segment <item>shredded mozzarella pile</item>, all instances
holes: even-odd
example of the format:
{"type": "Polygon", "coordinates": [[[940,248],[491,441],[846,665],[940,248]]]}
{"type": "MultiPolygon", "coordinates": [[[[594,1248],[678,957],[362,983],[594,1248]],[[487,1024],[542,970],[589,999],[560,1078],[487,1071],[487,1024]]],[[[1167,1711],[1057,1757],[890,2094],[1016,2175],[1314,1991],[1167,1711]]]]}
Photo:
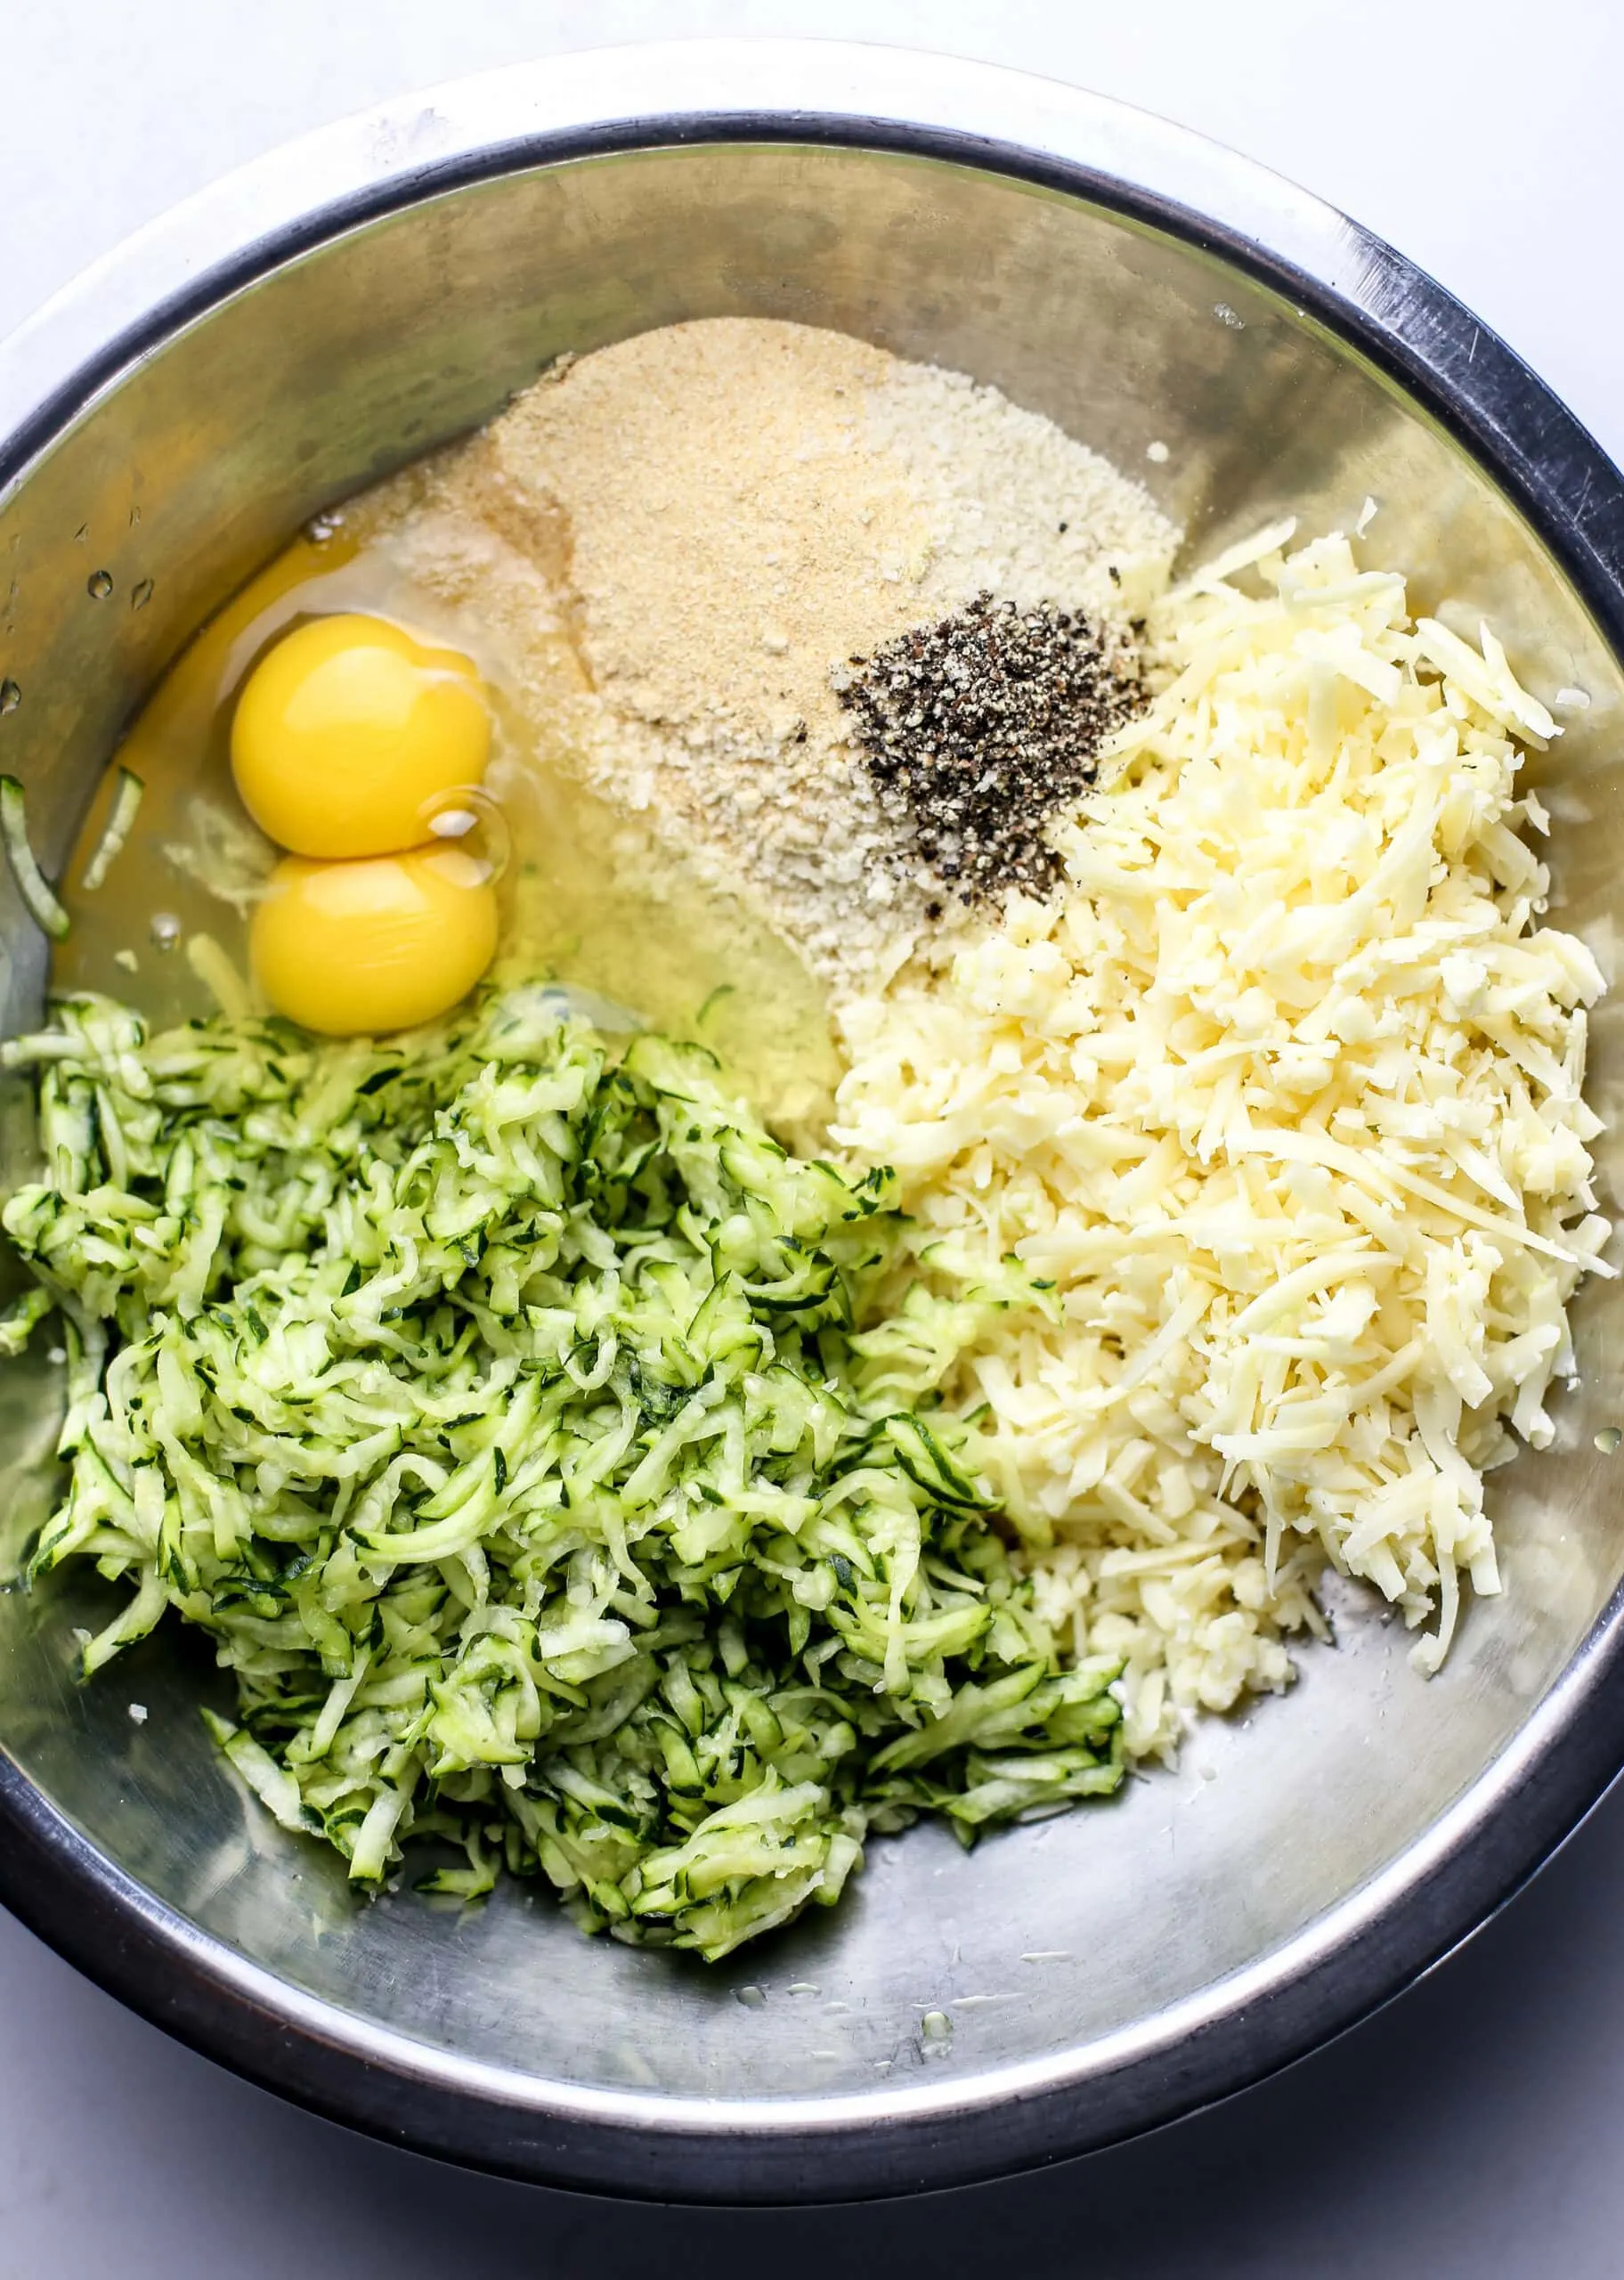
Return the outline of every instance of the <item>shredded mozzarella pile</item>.
{"type": "Polygon", "coordinates": [[[1485,627],[1475,650],[1433,620],[1410,621],[1401,576],[1361,570],[1341,536],[1285,555],[1282,525],[1170,595],[1154,631],[1175,675],[1149,713],[1117,741],[1118,772],[1060,835],[1069,884],[1048,903],[1019,902],[938,976],[910,971],[886,995],[847,1006],[836,1138],[858,1158],[897,1168],[921,1257],[943,1289],[992,1278],[1011,1252],[1053,1294],[995,1311],[964,1360],[956,1400],[983,1413],[983,1462],[1030,1543],[1050,1614],[1071,1616],[1078,1650],[1123,1653],[1129,1749],[1166,1755],[1190,1713],[1289,1679],[1282,1633],[1319,1622],[1311,1592],[1324,1559],[1375,1585],[1423,1635],[1413,1659],[1435,1670],[1456,1626],[1462,1576],[1484,1594],[1499,1587],[1482,1471],[1551,1437],[1547,1388],[1573,1368],[1564,1307],[1610,1232],[1593,1209],[1583,1010],[1604,983],[1582,942],[1541,924],[1547,875],[1518,832],[1546,827],[1537,799],[1515,797],[1519,746],[1558,733],[1485,627]]]}

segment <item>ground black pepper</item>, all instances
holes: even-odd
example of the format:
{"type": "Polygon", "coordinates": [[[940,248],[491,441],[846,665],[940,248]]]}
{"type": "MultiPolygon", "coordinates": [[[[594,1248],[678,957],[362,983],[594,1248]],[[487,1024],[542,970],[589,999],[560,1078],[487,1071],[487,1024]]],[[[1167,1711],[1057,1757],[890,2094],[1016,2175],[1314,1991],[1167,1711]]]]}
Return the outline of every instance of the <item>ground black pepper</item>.
{"type": "Polygon", "coordinates": [[[908,631],[865,658],[854,658],[839,697],[855,720],[855,740],[867,770],[892,811],[906,818],[926,867],[964,903],[992,900],[1013,886],[1040,896],[1055,885],[1062,868],[1043,828],[1094,780],[1100,746],[1142,703],[1133,650],[1117,636],[1100,633],[1084,616],[1045,603],[1027,610],[987,592],[933,625],[908,631]]]}

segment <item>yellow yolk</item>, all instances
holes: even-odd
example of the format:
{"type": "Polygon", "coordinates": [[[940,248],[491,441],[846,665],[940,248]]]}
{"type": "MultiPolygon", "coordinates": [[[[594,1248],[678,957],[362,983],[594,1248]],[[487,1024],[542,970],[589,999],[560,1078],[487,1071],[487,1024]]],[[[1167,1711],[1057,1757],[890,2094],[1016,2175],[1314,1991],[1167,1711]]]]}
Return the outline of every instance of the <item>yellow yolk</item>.
{"type": "Polygon", "coordinates": [[[338,859],[398,852],[427,840],[434,806],[453,790],[479,784],[490,753],[490,718],[482,684],[473,662],[456,651],[426,647],[401,628],[370,615],[347,614],[313,619],[280,639],[254,668],[239,698],[231,730],[231,765],[240,796],[257,826],[276,843],[300,855],[338,859]]]}
{"type": "Polygon", "coordinates": [[[441,845],[366,859],[325,862],[288,856],[277,865],[252,920],[250,948],[256,978],[275,1010],[316,1031],[337,1036],[381,1033],[424,1022],[451,1008],[477,981],[495,952],[498,927],[496,896],[487,868],[460,847],[441,845]]]}

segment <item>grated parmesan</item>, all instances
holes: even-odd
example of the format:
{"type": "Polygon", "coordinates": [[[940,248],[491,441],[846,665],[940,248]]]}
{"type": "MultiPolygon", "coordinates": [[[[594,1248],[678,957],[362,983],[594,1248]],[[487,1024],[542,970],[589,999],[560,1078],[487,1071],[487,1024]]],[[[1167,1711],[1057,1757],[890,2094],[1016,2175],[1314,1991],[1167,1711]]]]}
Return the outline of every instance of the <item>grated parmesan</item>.
{"type": "Polygon", "coordinates": [[[1547,1388],[1574,1367],[1564,1308],[1610,1232],[1595,1209],[1587,1144],[1600,1126],[1582,1099],[1587,1006],[1604,980],[1584,943],[1541,924],[1547,874],[1519,834],[1545,813],[1514,791],[1519,746],[1560,734],[1486,630],[1475,650],[1433,620],[1410,621],[1401,576],[1361,569],[1341,536],[1283,554],[1291,528],[1277,525],[1170,594],[1150,628],[1170,680],[1149,713],[1116,740],[1116,774],[1058,835],[1067,883],[1049,901],[1016,900],[938,976],[911,967],[886,993],[846,1005],[836,1139],[857,1157],[896,1165],[927,1269],[945,1282],[991,1280],[1011,1252],[1054,1296],[988,1311],[954,1398],[982,1412],[982,1461],[1027,1537],[1048,1612],[1072,1624],[1077,1650],[1122,1653],[1130,1749],[1167,1755],[1189,1714],[1288,1681],[1286,1634],[1320,1622],[1311,1591],[1326,1560],[1370,1584],[1420,1630],[1413,1660],[1435,1670],[1456,1629],[1463,1578],[1482,1594],[1500,1587],[1482,1475],[1525,1443],[1549,1444],[1547,1388]]]}

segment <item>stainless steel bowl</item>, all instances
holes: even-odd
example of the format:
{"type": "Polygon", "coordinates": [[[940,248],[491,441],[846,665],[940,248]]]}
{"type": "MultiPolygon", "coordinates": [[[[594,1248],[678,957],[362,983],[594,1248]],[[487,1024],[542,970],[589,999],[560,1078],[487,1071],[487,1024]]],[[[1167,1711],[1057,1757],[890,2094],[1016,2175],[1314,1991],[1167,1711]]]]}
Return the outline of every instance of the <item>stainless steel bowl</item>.
{"type": "MultiPolygon", "coordinates": [[[[988,69],[898,53],[765,43],[622,50],[492,76],[324,133],[235,176],[130,242],[0,351],[0,671],[22,694],[0,717],[0,766],[22,773],[46,856],[61,857],[120,725],[184,637],[242,575],[313,511],[493,411],[548,359],[680,317],[750,312],[832,325],[995,382],[1143,476],[1204,547],[1284,509],[1344,527],[1374,498],[1373,548],[1412,572],[1420,600],[1493,618],[1535,689],[1588,694],[1547,766],[1560,916],[1607,950],[1624,831],[1614,761],[1624,706],[1624,486],[1597,448],[1506,348],[1435,286],[1342,217],[1229,153],[1101,100],[988,69]]],[[[1403,1986],[1481,1923],[1572,1828],[1624,1760],[1621,1466],[1594,1445],[1619,1407],[1624,1290],[1595,1285],[1578,1308],[1584,1383],[1563,1400],[1558,1448],[1495,1479],[1507,1592],[1471,1609],[1449,1668],[1429,1685],[1407,1667],[1404,1634],[1347,1594],[1336,1650],[1310,1651],[1295,1693],[1194,1738],[1181,1771],[1138,1782],[1122,1801],[960,1852],[940,1830],[877,1844],[850,1904],[715,1971],[581,1938],[548,1902],[512,1888],[467,1914],[402,1895],[358,1905],[317,1850],[271,1827],[212,1756],[193,1708],[202,1666],[175,1641],[152,1643],[86,1691],[69,1680],[78,1604],[68,1588],[0,1598],[0,1891],[26,1922],[144,2014],[262,2082],[381,2135],[516,2175],[648,2195],[756,2201],[857,2197],[984,2177],[1105,2144],[1232,2090],[1325,2040],[1403,1986]]],[[[0,1371],[10,1549],[41,1516],[55,1388],[0,1371]]],[[[9,1022],[37,1011],[41,947],[10,901],[3,911],[9,1022]]],[[[1618,1006],[1596,1022],[1594,1097],[1618,1131],[1623,1039],[1618,1006]]]]}

